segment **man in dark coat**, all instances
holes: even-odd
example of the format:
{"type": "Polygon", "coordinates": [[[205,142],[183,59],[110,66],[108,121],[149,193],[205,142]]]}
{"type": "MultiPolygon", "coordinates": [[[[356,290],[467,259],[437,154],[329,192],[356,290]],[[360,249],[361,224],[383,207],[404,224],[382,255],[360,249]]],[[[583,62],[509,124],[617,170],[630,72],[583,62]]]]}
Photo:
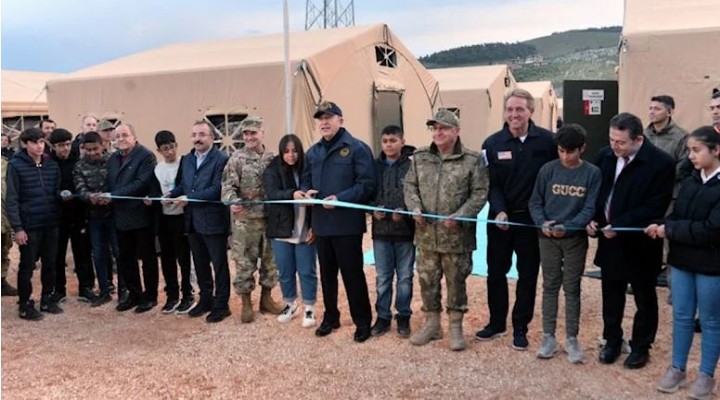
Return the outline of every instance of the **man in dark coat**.
{"type": "Polygon", "coordinates": [[[654,341],[658,325],[658,303],[655,289],[656,279],[662,267],[662,241],[654,241],[639,231],[615,231],[612,227],[644,227],[655,221],[663,219],[672,197],[675,171],[675,162],[673,158],[650,143],[643,135],[642,123],[638,117],[628,113],[621,113],[611,119],[609,138],[610,145],[599,152],[595,163],[602,171],[602,183],[596,206],[596,216],[586,227],[588,235],[598,238],[598,249],[593,263],[602,268],[602,286],[604,330],[603,334],[606,344],[599,356],[600,363],[611,364],[620,356],[623,333],[621,325],[625,306],[626,289],[629,282],[633,290],[637,311],[635,315],[630,345],[632,350],[625,362],[626,369],[642,368],[649,360],[649,350],[654,341]]]}

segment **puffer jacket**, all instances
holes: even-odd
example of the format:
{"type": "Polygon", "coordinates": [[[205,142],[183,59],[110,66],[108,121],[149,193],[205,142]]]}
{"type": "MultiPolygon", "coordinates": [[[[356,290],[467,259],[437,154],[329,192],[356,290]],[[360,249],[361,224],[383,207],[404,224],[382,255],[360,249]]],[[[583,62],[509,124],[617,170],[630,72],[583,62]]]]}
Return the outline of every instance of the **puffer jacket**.
{"type": "Polygon", "coordinates": [[[13,231],[45,229],[58,226],[60,222],[60,200],[59,196],[60,182],[60,170],[57,163],[45,154],[40,163],[36,164],[24,148],[12,158],[9,164],[7,174],[6,197],[6,209],[13,231]]]}

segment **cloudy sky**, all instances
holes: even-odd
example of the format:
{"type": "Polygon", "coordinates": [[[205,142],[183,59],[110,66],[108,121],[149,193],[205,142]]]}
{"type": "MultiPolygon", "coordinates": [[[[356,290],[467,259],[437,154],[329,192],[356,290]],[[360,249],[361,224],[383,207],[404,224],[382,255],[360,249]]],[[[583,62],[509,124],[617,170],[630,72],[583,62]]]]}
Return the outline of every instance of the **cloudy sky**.
{"type": "MultiPolygon", "coordinates": [[[[172,43],[248,36],[282,32],[283,0],[2,0],[1,5],[1,69],[69,72],[140,51],[172,43]]],[[[617,25],[622,25],[623,0],[355,0],[355,20],[357,25],[384,22],[399,36],[417,57],[452,47],[498,41],[520,41],[571,29],[617,25]]],[[[289,0],[291,31],[304,30],[306,0],[289,0]]],[[[312,0],[317,5],[324,0],[312,0]]],[[[337,0],[347,5],[347,0],[337,0]]]]}

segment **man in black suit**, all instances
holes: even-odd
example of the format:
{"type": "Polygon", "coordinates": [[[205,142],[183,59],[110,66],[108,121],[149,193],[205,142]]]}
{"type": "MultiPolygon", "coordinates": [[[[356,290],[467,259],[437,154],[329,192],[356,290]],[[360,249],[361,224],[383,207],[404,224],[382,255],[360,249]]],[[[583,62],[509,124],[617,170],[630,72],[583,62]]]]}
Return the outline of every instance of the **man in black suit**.
{"type": "Polygon", "coordinates": [[[653,145],[643,135],[643,126],[639,118],[629,113],[621,113],[611,119],[609,134],[610,146],[603,149],[598,153],[595,163],[601,170],[603,179],[597,202],[595,218],[586,227],[587,233],[599,241],[594,263],[602,268],[602,284],[604,335],[606,343],[599,356],[600,363],[611,364],[620,356],[623,336],[622,322],[625,305],[626,289],[629,282],[633,290],[637,311],[635,315],[630,345],[632,350],[624,364],[627,369],[643,368],[649,359],[649,350],[654,341],[658,325],[658,301],[655,289],[656,279],[662,267],[662,241],[654,241],[639,231],[615,231],[612,227],[644,227],[655,221],[663,219],[672,197],[675,169],[675,159],[653,145]]]}
{"type": "MultiPolygon", "coordinates": [[[[158,280],[158,261],[156,256],[151,207],[145,205],[142,200],[134,200],[112,199],[119,249],[118,266],[125,278],[129,296],[115,307],[119,311],[125,311],[135,307],[135,313],[142,313],[150,310],[157,304],[158,280]],[[143,267],[144,293],[139,270],[138,255],[142,261],[143,267]]],[[[116,128],[118,150],[108,159],[108,185],[111,196],[122,196],[143,197],[159,194],[159,188],[154,173],[156,158],[152,152],[137,142],[137,138],[133,125],[123,124],[116,128]]]]}

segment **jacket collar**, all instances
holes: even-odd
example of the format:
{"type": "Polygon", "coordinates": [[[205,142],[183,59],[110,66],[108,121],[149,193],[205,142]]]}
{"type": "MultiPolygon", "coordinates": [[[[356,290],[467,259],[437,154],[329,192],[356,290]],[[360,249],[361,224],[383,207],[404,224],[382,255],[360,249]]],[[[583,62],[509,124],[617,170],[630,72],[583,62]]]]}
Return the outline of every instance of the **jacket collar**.
{"type": "MultiPolygon", "coordinates": [[[[527,138],[536,137],[540,135],[537,130],[537,127],[532,119],[530,119],[528,126],[527,138]]],[[[510,141],[516,139],[512,134],[509,129],[509,125],[506,121],[503,125],[502,131],[504,134],[504,141],[510,141]]]]}

